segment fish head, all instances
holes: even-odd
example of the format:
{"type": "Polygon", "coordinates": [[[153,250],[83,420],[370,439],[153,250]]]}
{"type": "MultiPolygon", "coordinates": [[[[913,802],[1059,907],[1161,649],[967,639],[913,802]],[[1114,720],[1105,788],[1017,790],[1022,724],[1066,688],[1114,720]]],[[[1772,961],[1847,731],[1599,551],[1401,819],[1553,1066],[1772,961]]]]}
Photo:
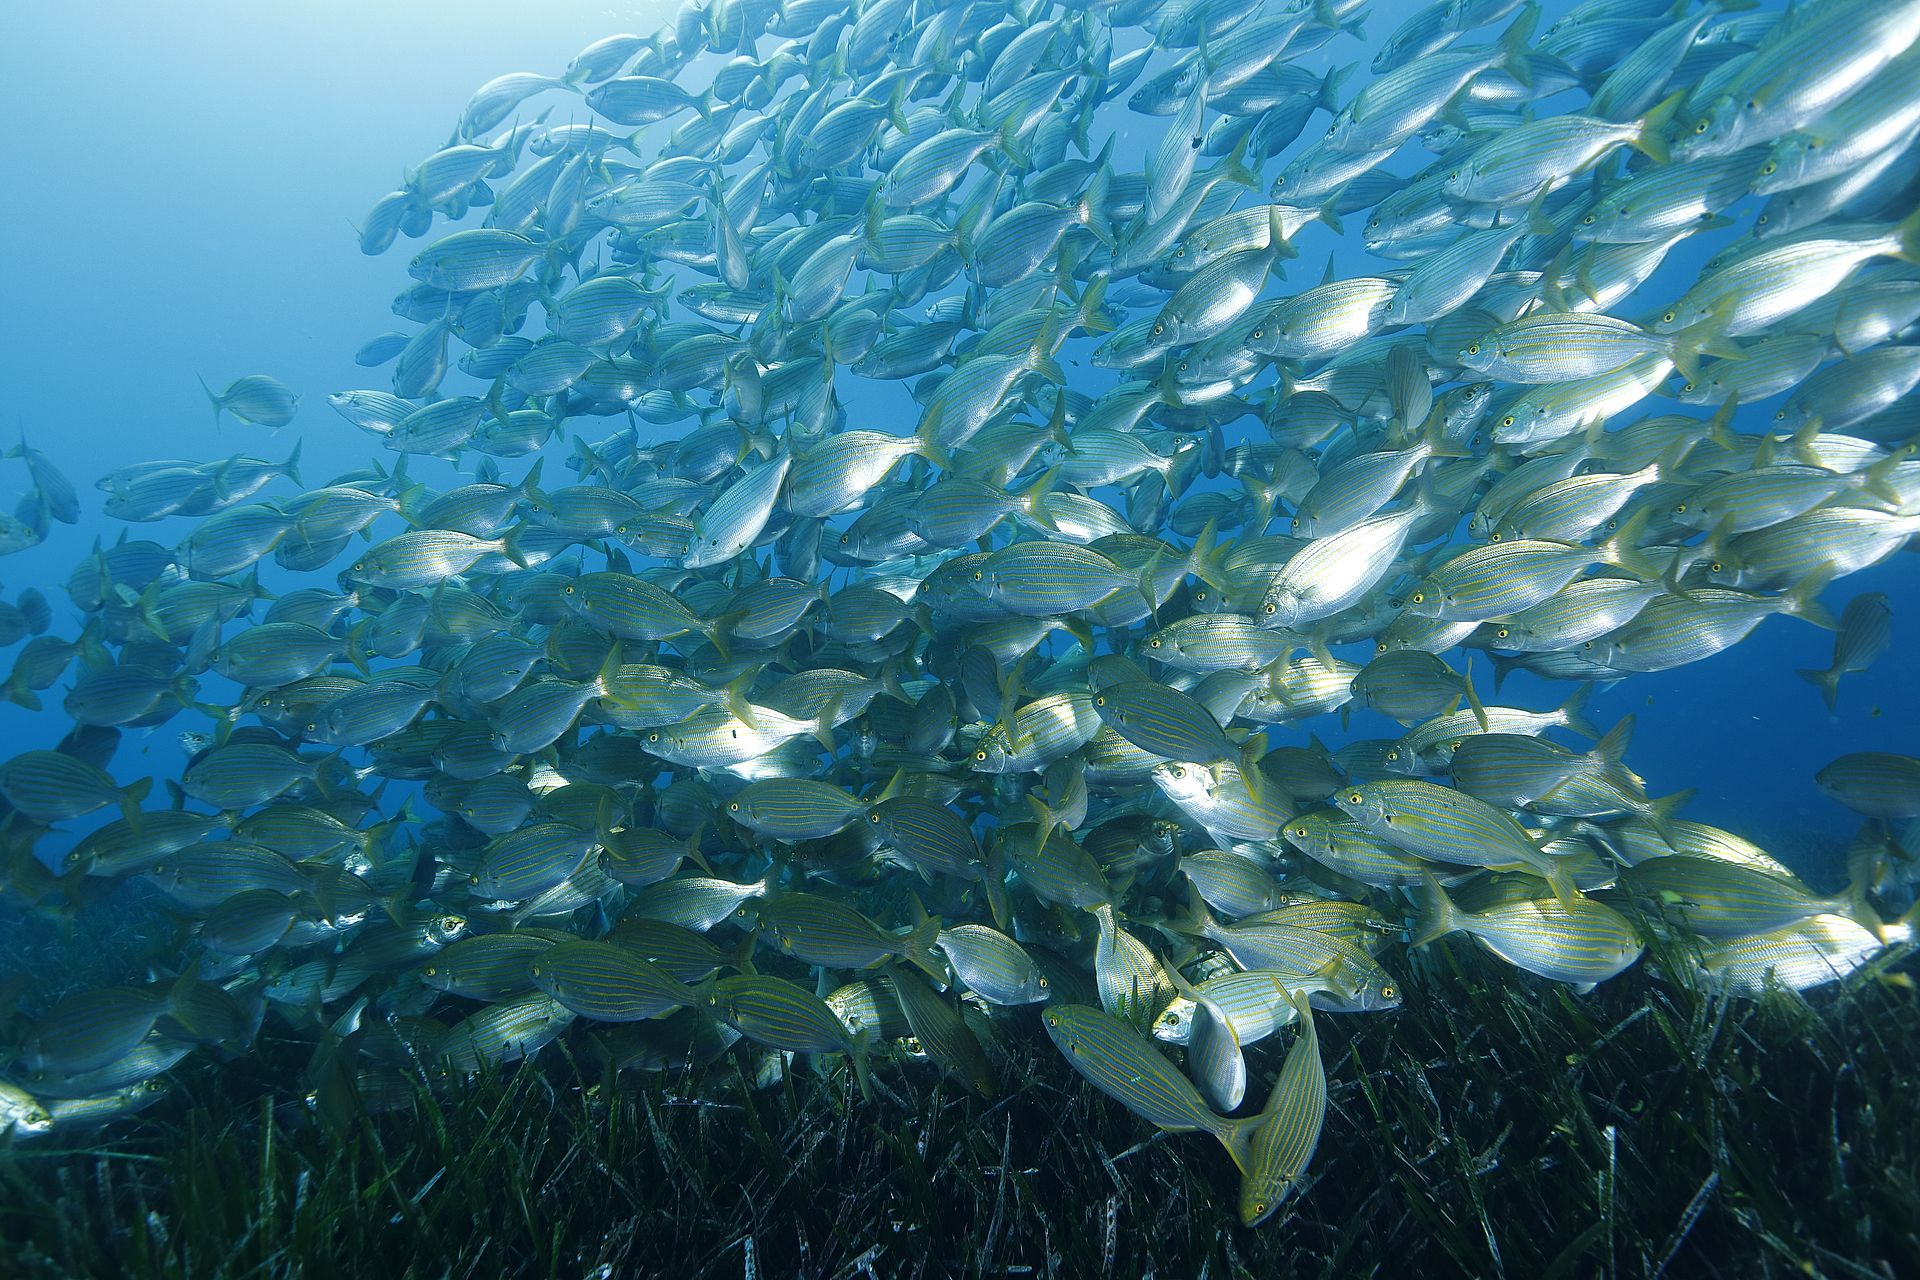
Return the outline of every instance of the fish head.
{"type": "Polygon", "coordinates": [[[1417,287],[1411,284],[1397,291],[1389,302],[1383,314],[1383,323],[1390,325],[1399,325],[1409,323],[1409,317],[1413,315],[1420,300],[1417,287]]]}
{"type": "Polygon", "coordinates": [[[1190,1039],[1198,1006],[1194,1000],[1186,996],[1177,996],[1155,1020],[1151,1032],[1154,1039],[1167,1043],[1186,1044],[1190,1039]]]}
{"type": "Polygon", "coordinates": [[[1514,404],[1494,422],[1493,439],[1496,444],[1523,444],[1553,437],[1553,416],[1546,405],[1514,404]]]}
{"type": "Polygon", "coordinates": [[[1501,355],[1498,342],[1488,336],[1471,342],[1457,352],[1457,362],[1464,367],[1479,372],[1483,372],[1490,368],[1501,355]]]}
{"type": "Polygon", "coordinates": [[[1305,818],[1296,818],[1283,826],[1281,836],[1288,843],[1315,860],[1321,860],[1331,853],[1333,845],[1331,830],[1326,822],[1305,818]]]}
{"type": "Polygon", "coordinates": [[[1007,731],[1002,726],[994,726],[979,740],[970,758],[971,767],[977,772],[1000,774],[1014,771],[1014,755],[1007,731]]]}
{"type": "Polygon", "coordinates": [[[1155,766],[1151,774],[1153,780],[1168,797],[1178,804],[1202,800],[1211,793],[1211,780],[1204,769],[1194,765],[1168,762],[1155,766]]]}
{"type": "Polygon", "coordinates": [[[1823,148],[1825,140],[1817,134],[1805,131],[1798,131],[1774,142],[1758,169],[1752,185],[1754,195],[1769,195],[1806,185],[1808,179],[1804,176],[1808,167],[1823,148]]]}
{"type": "Polygon", "coordinates": [[[1259,622],[1264,629],[1281,630],[1292,626],[1298,619],[1303,604],[1298,594],[1292,587],[1276,582],[1266,593],[1261,604],[1259,622]]]}
{"type": "Polygon", "coordinates": [[[1389,825],[1392,817],[1391,808],[1385,796],[1373,787],[1363,785],[1344,788],[1335,792],[1331,798],[1333,804],[1349,816],[1365,830],[1376,831],[1389,825]]]}
{"type": "Polygon", "coordinates": [[[1431,579],[1418,585],[1404,600],[1403,611],[1414,616],[1432,618],[1437,617],[1450,601],[1446,593],[1435,585],[1431,579]]]}
{"type": "Polygon", "coordinates": [[[1489,647],[1496,649],[1523,650],[1530,648],[1533,642],[1533,634],[1530,628],[1519,622],[1509,621],[1488,625],[1492,628],[1486,633],[1489,647]]]}
{"type": "Polygon", "coordinates": [[[1739,148],[1748,120],[1758,108],[1759,103],[1744,103],[1734,95],[1722,94],[1712,102],[1689,124],[1683,125],[1672,147],[1673,161],[1680,162],[1729,154],[1739,148]]]}

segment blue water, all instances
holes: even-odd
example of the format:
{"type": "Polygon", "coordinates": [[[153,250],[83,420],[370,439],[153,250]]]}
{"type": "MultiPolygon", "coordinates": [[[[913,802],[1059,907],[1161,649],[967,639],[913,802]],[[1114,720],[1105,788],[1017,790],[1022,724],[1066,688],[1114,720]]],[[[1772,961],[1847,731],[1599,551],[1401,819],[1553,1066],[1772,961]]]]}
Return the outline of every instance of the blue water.
{"type": "MultiPolygon", "coordinates": [[[[9,86],[0,222],[10,295],[0,377],[12,403],[0,437],[21,429],[79,485],[87,510],[79,527],[55,526],[47,542],[0,563],[6,595],[37,585],[55,602],[55,632],[70,636],[81,621],[60,587],[96,539],[109,543],[130,528],[101,516],[91,480],[111,468],[153,457],[215,458],[237,451],[278,459],[300,441],[307,486],[385,454],[326,407],[328,391],[385,384],[386,371],[356,368],[353,350],[384,329],[411,329],[388,312],[415,241],[372,259],[359,254],[352,227],[411,164],[445,142],[471,89],[506,70],[556,71],[590,40],[618,30],[645,32],[672,17],[669,5],[550,2],[261,4],[208,0],[180,6],[76,0],[11,14],[0,48],[0,83],[9,86]],[[299,418],[278,434],[212,419],[195,375],[217,386],[251,371],[272,373],[304,395],[299,418]]],[[[1602,726],[1631,711],[1639,723],[1629,760],[1656,794],[1697,787],[1690,816],[1754,835],[1788,859],[1844,841],[1854,821],[1813,787],[1812,773],[1839,753],[1871,749],[1913,751],[1920,692],[1911,670],[1911,602],[1920,598],[1920,562],[1906,554],[1831,587],[1825,598],[1836,613],[1855,592],[1884,590],[1896,604],[1895,646],[1870,673],[1845,680],[1837,716],[1792,671],[1827,664],[1832,638],[1797,620],[1773,618],[1744,643],[1706,662],[1595,691],[1590,714],[1602,726]]],[[[112,766],[118,777],[178,774],[180,729],[205,725],[185,715],[154,730],[130,730],[112,766]]],[[[53,745],[70,725],[57,710],[64,685],[50,692],[45,713],[0,707],[0,738],[8,753],[53,745]]],[[[1541,708],[1559,702],[1573,687],[1521,675],[1506,684],[1505,700],[1541,708]]],[[[1319,227],[1304,233],[1293,284],[1316,276],[1336,238],[1319,227]]],[[[1707,250],[1677,254],[1640,296],[1679,291],[1707,250]]],[[[1375,4],[1367,29],[1376,43],[1413,8],[1375,4]]],[[[178,519],[132,527],[131,536],[177,542],[192,525],[178,519]]],[[[1354,44],[1344,39],[1300,61],[1312,69],[1355,59],[1354,44]]],[[[1164,122],[1110,112],[1138,132],[1121,149],[1156,138],[1164,122]]],[[[1335,269],[1354,275],[1377,265],[1345,240],[1335,269]]],[[[24,465],[0,463],[0,502],[27,484],[24,465]]],[[[1354,733],[1388,736],[1392,723],[1359,712],[1354,733]]],[[[446,464],[413,459],[415,474],[445,485],[446,464]]],[[[851,418],[863,410],[859,383],[842,378],[851,418]]],[[[1111,375],[1079,364],[1090,392],[1111,385],[1111,375]]],[[[1546,5],[1542,28],[1566,5],[1546,5]]],[[[617,426],[588,420],[589,436],[617,426]]]]}

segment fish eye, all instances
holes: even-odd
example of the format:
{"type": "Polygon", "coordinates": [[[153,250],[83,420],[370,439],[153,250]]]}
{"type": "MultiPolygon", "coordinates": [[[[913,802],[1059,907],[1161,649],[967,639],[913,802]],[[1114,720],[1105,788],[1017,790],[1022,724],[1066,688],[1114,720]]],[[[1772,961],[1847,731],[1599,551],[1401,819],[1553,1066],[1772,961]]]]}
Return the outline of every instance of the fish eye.
{"type": "Polygon", "coordinates": [[[422,972],[424,976],[435,976],[438,971],[436,966],[429,965],[423,968],[422,972]]]}
{"type": "Polygon", "coordinates": [[[1389,762],[1397,762],[1400,757],[1400,751],[1396,748],[1388,751],[1385,758],[1389,762]]]}
{"type": "Polygon", "coordinates": [[[1509,628],[1505,627],[1501,627],[1496,630],[1496,638],[1501,639],[1505,639],[1509,637],[1511,633],[1509,628]]]}
{"type": "Polygon", "coordinates": [[[1502,534],[1498,532],[1493,532],[1488,535],[1488,541],[1491,543],[1499,543],[1502,539],[1502,534]]]}
{"type": "Polygon", "coordinates": [[[976,751],[974,758],[977,762],[985,762],[988,758],[988,754],[984,749],[976,751]]]}
{"type": "Polygon", "coordinates": [[[656,732],[654,732],[649,734],[647,739],[649,743],[658,743],[660,740],[660,735],[656,732]]]}
{"type": "Polygon", "coordinates": [[[1469,345],[1466,349],[1467,354],[1472,355],[1477,355],[1480,350],[1480,344],[1476,342],[1469,345]]]}
{"type": "Polygon", "coordinates": [[[1037,985],[1043,989],[1049,988],[1050,984],[1048,980],[1044,975],[1037,978],[1037,985]]]}
{"type": "Polygon", "coordinates": [[[1689,381],[1683,385],[1682,392],[1684,394],[1692,393],[1695,389],[1695,383],[1689,381]]]}
{"type": "Polygon", "coordinates": [[[1161,322],[1155,322],[1151,329],[1152,335],[1156,337],[1161,336],[1165,333],[1165,325],[1161,322]]]}
{"type": "Polygon", "coordinates": [[[1263,325],[1257,327],[1251,332],[1250,337],[1256,341],[1262,339],[1265,335],[1265,327],[1263,325]]]}
{"type": "Polygon", "coordinates": [[[1412,603],[1417,604],[1423,603],[1426,597],[1424,591],[1416,591],[1411,594],[1410,599],[1412,603]]]}
{"type": "Polygon", "coordinates": [[[1582,218],[1582,225],[1592,225],[1595,220],[1594,214],[1589,213],[1582,218]]]}
{"type": "Polygon", "coordinates": [[[1515,415],[1509,414],[1502,418],[1502,427],[1512,427],[1516,421],[1515,415]]]}
{"type": "Polygon", "coordinates": [[[1756,226],[1768,223],[1770,219],[1769,215],[1762,213],[1756,216],[1756,226]]]}
{"type": "Polygon", "coordinates": [[[1093,700],[1093,704],[1097,707],[1101,707],[1106,705],[1106,700],[1104,695],[1096,695],[1093,700]]]}
{"type": "Polygon", "coordinates": [[[1161,647],[1162,641],[1156,637],[1154,638],[1150,638],[1147,643],[1150,648],[1157,648],[1161,647]]]}
{"type": "Polygon", "coordinates": [[[1357,805],[1363,803],[1364,798],[1358,791],[1349,793],[1347,799],[1349,804],[1357,805]]]}
{"type": "Polygon", "coordinates": [[[740,812],[740,805],[738,801],[734,801],[729,803],[729,811],[736,813],[740,812]]]}
{"type": "Polygon", "coordinates": [[[1396,993],[1395,989],[1390,983],[1381,987],[1381,994],[1383,998],[1391,999],[1395,997],[1396,993]]]}
{"type": "Polygon", "coordinates": [[[1685,514],[1688,509],[1688,504],[1684,502],[1680,502],[1675,505],[1674,510],[1674,514],[1678,515],[1685,514]]]}
{"type": "Polygon", "coordinates": [[[1762,165],[1759,172],[1763,176],[1769,176],[1777,171],[1777,165],[1774,161],[1770,160],[1762,165]]]}
{"type": "Polygon", "coordinates": [[[1662,317],[1663,323],[1672,323],[1675,321],[1677,314],[1674,310],[1668,310],[1662,317]]]}
{"type": "Polygon", "coordinates": [[[983,580],[983,573],[979,570],[975,570],[972,574],[972,580],[977,582],[983,580]]]}
{"type": "Polygon", "coordinates": [[[1710,572],[1717,573],[1722,572],[1724,567],[1721,561],[1716,560],[1709,563],[1709,568],[1710,572]]]}
{"type": "Polygon", "coordinates": [[[1272,603],[1267,603],[1263,605],[1263,611],[1268,615],[1274,615],[1277,611],[1277,606],[1272,603]]]}
{"type": "Polygon", "coordinates": [[[567,595],[571,595],[575,593],[575,586],[570,583],[563,585],[563,594],[567,595]]]}
{"type": "Polygon", "coordinates": [[[1706,133],[1710,125],[1709,119],[1703,118],[1696,123],[1695,130],[1696,135],[1700,135],[1706,133]]]}

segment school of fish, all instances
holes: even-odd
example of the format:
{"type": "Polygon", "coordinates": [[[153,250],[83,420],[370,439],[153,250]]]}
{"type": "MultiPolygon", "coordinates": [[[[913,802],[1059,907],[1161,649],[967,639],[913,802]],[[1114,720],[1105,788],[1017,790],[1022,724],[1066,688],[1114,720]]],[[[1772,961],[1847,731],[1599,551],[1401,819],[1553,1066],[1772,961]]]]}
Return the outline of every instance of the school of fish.
{"type": "MultiPolygon", "coordinates": [[[[1714,656],[1775,615],[1836,631],[1832,667],[1800,673],[1828,702],[1890,645],[1894,609],[1881,592],[1823,604],[1836,580],[1889,558],[1920,532],[1920,0],[1803,0],[1789,10],[1728,0],[1590,0],[1549,14],[1514,0],[1437,0],[1405,18],[1363,68],[1358,0],[695,0],[664,31],[597,40],[561,71],[496,77],[358,231],[367,255],[418,239],[392,330],[356,354],[372,383],[312,399],[261,373],[207,391],[216,412],[260,431],[364,431],[382,461],[305,489],[297,460],[154,461],[100,478],[98,503],[128,531],[78,563],[66,591],[85,624],[63,639],[40,592],[0,607],[8,699],[73,724],[62,744],[0,763],[6,895],[23,908],[71,912],[134,880],[185,922],[186,949],[144,980],[30,1000],[0,1050],[0,1126],[18,1139],[125,1117],[158,1100],[183,1059],[244,1052],[266,1023],[315,1044],[299,1093],[315,1108],[407,1106],[416,1080],[456,1080],[566,1044],[625,1070],[673,1070],[739,1050],[758,1077],[845,1062],[859,1086],[1007,1088],[995,1045],[1044,1031],[1076,1072],[1151,1126],[1213,1135],[1241,1173],[1240,1217],[1264,1220],[1307,1178],[1327,1107],[1317,1019],[1394,1009],[1405,952],[1457,933],[1537,978],[1590,989],[1661,944],[1663,978],[1741,994],[1825,984],[1908,939],[1920,759],[1858,752],[1823,769],[1817,785],[1865,820],[1844,892],[1817,893],[1766,850],[1651,796],[1625,759],[1633,724],[1589,725],[1587,689],[1714,656]],[[166,724],[193,752],[179,777],[134,779],[115,746],[166,724]],[[1493,698],[1511,670],[1567,682],[1564,705],[1536,712],[1493,698]],[[1388,739],[1344,734],[1356,711],[1399,722],[1388,739]]],[[[32,492],[0,529],[0,551],[37,545],[80,518],[76,489],[23,441],[32,492]]]]}

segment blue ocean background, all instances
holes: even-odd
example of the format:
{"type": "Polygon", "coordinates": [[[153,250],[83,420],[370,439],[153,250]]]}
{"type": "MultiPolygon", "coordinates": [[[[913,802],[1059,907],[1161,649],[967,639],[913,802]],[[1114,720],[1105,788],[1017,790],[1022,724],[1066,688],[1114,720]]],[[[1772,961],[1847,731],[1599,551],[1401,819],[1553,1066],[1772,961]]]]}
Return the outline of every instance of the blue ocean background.
{"type": "MultiPolygon", "coordinates": [[[[10,400],[0,439],[22,432],[80,487],[85,511],[78,527],[56,525],[45,543],[0,562],[6,597],[37,586],[54,602],[54,632],[71,636],[84,620],[65,595],[66,578],[93,545],[126,536],[176,544],[193,526],[183,518],[132,527],[102,516],[93,480],[113,468],[159,456],[209,461],[236,452],[280,460],[299,442],[306,487],[390,454],[328,409],[327,392],[385,385],[386,371],[357,368],[352,353],[373,335],[409,326],[389,313],[416,241],[371,259],[358,252],[353,226],[410,165],[443,144],[471,90],[504,71],[558,72],[588,42],[615,31],[645,32],[673,18],[666,4],[371,3],[269,5],[213,0],[177,5],[76,0],[12,10],[0,48],[0,81],[10,88],[0,212],[10,290],[0,372],[10,400]],[[195,376],[215,386],[255,371],[275,375],[303,395],[297,420],[279,433],[213,419],[195,376]]],[[[1824,597],[1836,615],[1853,594],[1878,589],[1895,603],[1895,645],[1868,674],[1846,678],[1834,716],[1794,669],[1827,665],[1833,637],[1796,619],[1774,618],[1738,646],[1702,663],[1594,690],[1588,716],[1603,728],[1630,711],[1639,721],[1629,760],[1655,795],[1696,787],[1687,816],[1741,831],[1793,864],[1818,872],[1851,835],[1856,820],[1814,787],[1814,771],[1845,751],[1914,751],[1920,684],[1913,678],[1911,602],[1920,598],[1920,559],[1905,553],[1833,585],[1824,597]]],[[[209,727],[191,712],[157,728],[129,730],[110,769],[122,781],[177,776],[187,757],[179,734],[209,727]]],[[[1357,244],[1317,226],[1304,233],[1284,291],[1315,282],[1327,255],[1348,276],[1380,268],[1357,244]]],[[[4,754],[53,746],[72,725],[59,709],[65,680],[37,713],[0,706],[4,754]]],[[[909,410],[844,374],[839,387],[851,421],[873,414],[887,430],[910,431],[909,410]]],[[[1724,236],[1676,252],[1638,299],[1676,296],[1724,236]]],[[[1113,106],[1101,119],[1125,127],[1118,153],[1132,164],[1165,124],[1113,106]]],[[[1522,674],[1506,682],[1500,700],[1545,709],[1576,689],[1522,674]]],[[[1313,70],[1370,58],[1345,38],[1300,60],[1313,70]]],[[[1415,5],[1374,4],[1366,28],[1374,47],[1415,5]]],[[[1337,718],[1274,732],[1276,744],[1341,736],[1337,718]]],[[[0,501],[9,505],[28,482],[23,463],[0,462],[0,501]]],[[[441,487],[455,482],[447,463],[412,459],[411,472],[441,487]]],[[[1395,736],[1393,723],[1361,710],[1351,736],[1395,736]]],[[[312,574],[296,579],[266,563],[262,580],[277,590],[329,580],[312,574]]],[[[1114,380],[1080,360],[1068,372],[1095,394],[1114,380]]],[[[549,445],[548,484],[559,482],[566,440],[549,445]]],[[[1745,430],[1771,418],[1772,401],[1742,409],[1745,430]]],[[[1625,418],[1691,408],[1653,398],[1625,418]]],[[[610,434],[620,419],[579,421],[589,439],[610,434]]],[[[576,98],[549,94],[556,116],[585,112],[576,98]]],[[[1473,665],[1483,696],[1492,701],[1491,674],[1482,658],[1473,665]]],[[[280,482],[254,500],[296,493],[280,482]]],[[[1543,29],[1567,4],[1545,5],[1543,29]]]]}

